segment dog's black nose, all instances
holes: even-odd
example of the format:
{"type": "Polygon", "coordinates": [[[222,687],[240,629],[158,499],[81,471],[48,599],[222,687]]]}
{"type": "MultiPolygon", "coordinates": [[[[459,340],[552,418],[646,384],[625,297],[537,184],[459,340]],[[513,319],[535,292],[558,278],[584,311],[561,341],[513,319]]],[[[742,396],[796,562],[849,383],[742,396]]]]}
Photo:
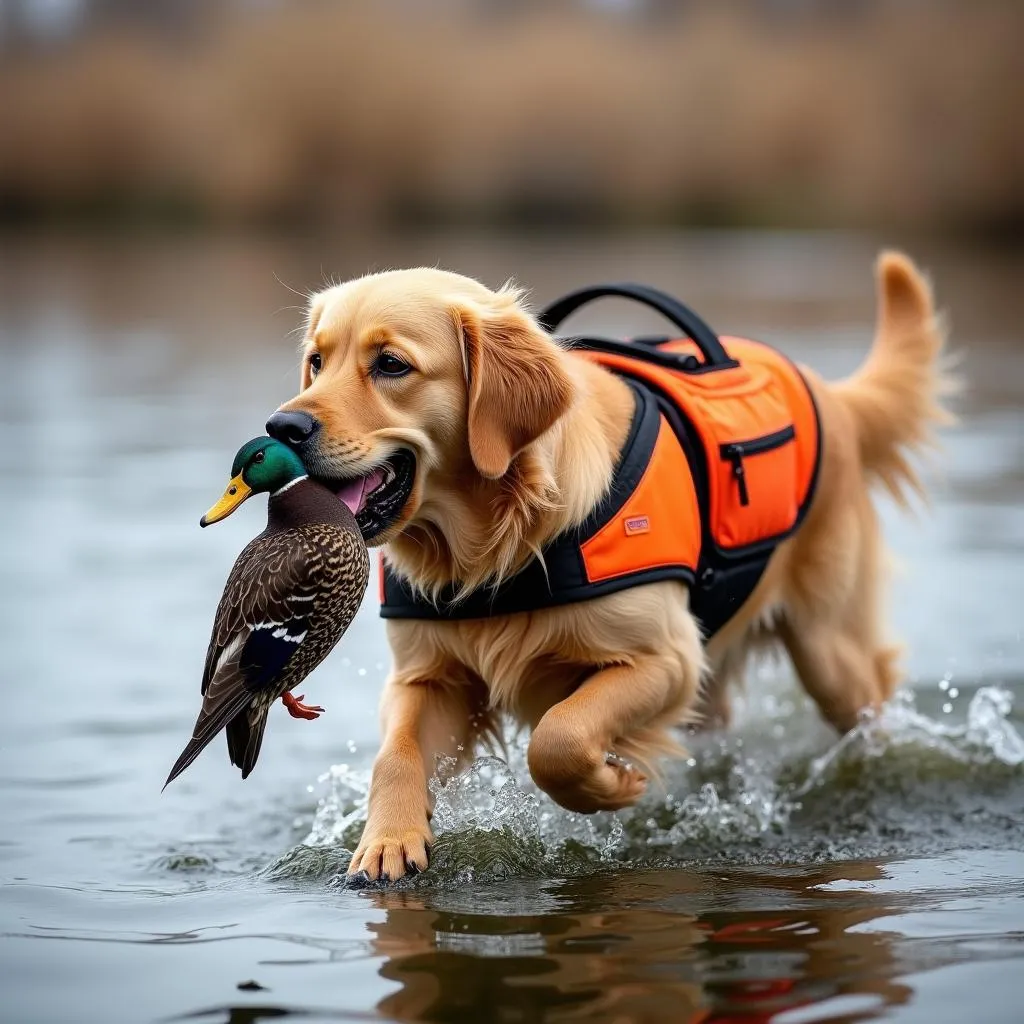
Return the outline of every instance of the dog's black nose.
{"type": "Polygon", "coordinates": [[[277,411],[269,419],[266,424],[266,433],[277,440],[293,446],[298,446],[310,439],[319,428],[320,424],[316,419],[307,413],[299,411],[277,411]]]}

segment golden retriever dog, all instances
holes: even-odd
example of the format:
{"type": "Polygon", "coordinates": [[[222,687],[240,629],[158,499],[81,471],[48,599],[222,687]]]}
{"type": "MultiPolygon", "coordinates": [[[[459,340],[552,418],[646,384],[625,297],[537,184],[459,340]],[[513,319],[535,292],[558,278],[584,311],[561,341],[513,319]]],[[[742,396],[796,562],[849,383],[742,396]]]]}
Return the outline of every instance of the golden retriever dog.
{"type": "MultiPolygon", "coordinates": [[[[622,809],[638,800],[662,757],[683,753],[674,730],[683,724],[728,720],[727,686],[741,676],[749,653],[773,640],[784,646],[806,691],[838,731],[853,727],[861,710],[877,706],[891,695],[900,675],[882,622],[883,546],[871,493],[878,485],[900,500],[922,488],[910,461],[943,420],[942,333],[929,286],[908,257],[889,252],[877,262],[878,318],[874,344],[861,368],[846,380],[829,382],[801,366],[819,408],[823,454],[813,505],[795,533],[778,546],[752,595],[721,631],[705,644],[680,581],[650,583],[602,597],[527,613],[461,621],[389,620],[387,630],[394,661],[381,701],[382,743],[373,768],[368,819],[349,871],[395,880],[428,864],[431,806],[427,783],[439,756],[469,758],[477,741],[494,737],[498,716],[508,715],[531,729],[527,762],[535,783],[563,807],[580,812],[622,809]]],[[[384,546],[388,564],[422,593],[435,596],[450,584],[466,593],[507,578],[536,556],[550,539],[583,522],[605,493],[634,412],[633,396],[622,379],[548,336],[511,286],[496,291],[458,274],[423,268],[372,274],[328,289],[312,297],[303,347],[301,392],[272,416],[267,431],[295,446],[313,475],[331,485],[354,510],[369,545],[384,546]]]]}

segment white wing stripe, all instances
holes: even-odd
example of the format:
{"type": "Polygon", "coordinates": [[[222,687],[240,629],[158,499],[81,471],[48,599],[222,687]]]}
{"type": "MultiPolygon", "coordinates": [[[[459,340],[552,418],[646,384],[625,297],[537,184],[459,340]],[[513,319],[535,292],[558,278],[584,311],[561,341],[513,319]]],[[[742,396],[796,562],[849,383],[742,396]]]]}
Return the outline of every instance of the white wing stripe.
{"type": "Polygon", "coordinates": [[[276,639],[283,639],[289,642],[300,644],[305,637],[307,632],[305,629],[302,633],[293,636],[288,634],[285,626],[281,626],[274,630],[272,636],[276,639]]]}

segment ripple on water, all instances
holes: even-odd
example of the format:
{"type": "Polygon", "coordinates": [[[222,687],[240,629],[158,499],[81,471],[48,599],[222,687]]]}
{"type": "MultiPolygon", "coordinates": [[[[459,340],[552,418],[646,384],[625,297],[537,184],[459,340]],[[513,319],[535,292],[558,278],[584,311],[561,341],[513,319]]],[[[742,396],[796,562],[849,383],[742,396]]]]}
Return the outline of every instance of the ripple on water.
{"type": "MultiPolygon", "coordinates": [[[[662,785],[632,809],[614,814],[580,815],[562,810],[535,788],[526,769],[524,741],[509,737],[506,758],[480,757],[459,772],[452,763],[441,763],[431,785],[436,807],[432,821],[436,839],[428,872],[404,884],[449,886],[522,877],[564,877],[632,866],[797,862],[938,853],[968,840],[973,847],[1007,848],[1024,839],[1024,739],[1010,720],[1012,695],[1000,686],[982,686],[972,695],[963,721],[930,717],[918,710],[914,690],[903,690],[877,714],[865,714],[856,728],[840,739],[829,738],[809,706],[768,696],[745,713],[732,733],[693,736],[691,759],[671,765],[662,785]]],[[[308,836],[266,870],[277,878],[329,878],[340,884],[366,817],[369,769],[340,763],[320,778],[325,787],[308,836]]]]}

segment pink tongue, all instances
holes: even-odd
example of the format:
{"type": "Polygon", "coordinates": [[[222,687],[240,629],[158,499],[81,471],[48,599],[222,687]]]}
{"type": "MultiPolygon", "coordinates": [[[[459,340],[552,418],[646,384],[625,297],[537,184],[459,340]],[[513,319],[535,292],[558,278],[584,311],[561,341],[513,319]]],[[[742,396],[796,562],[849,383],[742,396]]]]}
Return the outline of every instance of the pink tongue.
{"type": "Polygon", "coordinates": [[[362,510],[365,505],[366,497],[382,483],[384,478],[384,472],[380,469],[376,469],[366,476],[347,482],[337,490],[338,498],[355,514],[362,510]]]}

